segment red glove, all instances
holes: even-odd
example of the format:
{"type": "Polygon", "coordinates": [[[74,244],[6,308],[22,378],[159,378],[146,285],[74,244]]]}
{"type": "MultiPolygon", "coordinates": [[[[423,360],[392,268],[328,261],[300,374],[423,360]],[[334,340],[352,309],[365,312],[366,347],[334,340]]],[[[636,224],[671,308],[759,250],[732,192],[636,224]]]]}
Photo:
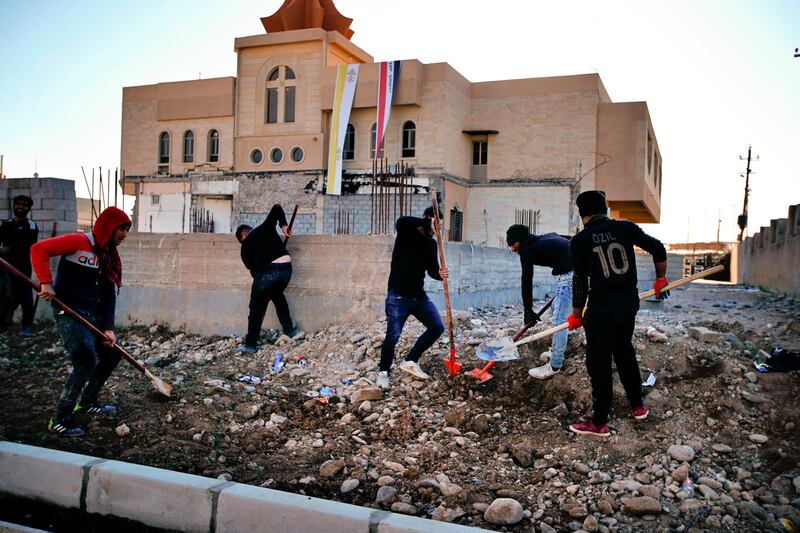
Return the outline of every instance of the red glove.
{"type": "Polygon", "coordinates": [[[653,288],[655,292],[655,296],[657,300],[661,300],[665,299],[669,297],[669,291],[662,292],[662,289],[669,283],[666,277],[661,278],[657,278],[654,282],[653,288]]]}
{"type": "Polygon", "coordinates": [[[572,331],[579,328],[583,326],[583,317],[577,317],[571,314],[567,318],[567,322],[569,326],[568,329],[572,331]]]}

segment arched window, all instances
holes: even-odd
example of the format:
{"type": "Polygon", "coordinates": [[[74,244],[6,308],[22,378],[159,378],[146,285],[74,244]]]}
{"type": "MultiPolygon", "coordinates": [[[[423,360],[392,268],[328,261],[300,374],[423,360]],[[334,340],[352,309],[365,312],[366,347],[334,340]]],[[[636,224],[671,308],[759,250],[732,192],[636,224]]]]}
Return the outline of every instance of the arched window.
{"type": "MultiPolygon", "coordinates": [[[[375,152],[376,150],[376,132],[377,128],[375,123],[373,123],[370,130],[370,158],[375,160],[376,156],[375,152]]],[[[383,158],[385,153],[385,137],[382,142],[378,153],[377,158],[383,158]]]]}
{"type": "Polygon", "coordinates": [[[170,145],[170,136],[168,132],[162,132],[159,137],[158,148],[158,173],[169,173],[170,145]]]}
{"type": "Polygon", "coordinates": [[[414,121],[406,121],[403,126],[402,133],[402,150],[401,154],[403,158],[415,158],[415,149],[416,127],[414,121]]]}
{"type": "Polygon", "coordinates": [[[219,134],[217,130],[212,130],[209,132],[208,143],[208,162],[219,162],[219,134]]]}
{"type": "Polygon", "coordinates": [[[295,116],[297,81],[295,73],[290,67],[281,65],[275,68],[267,75],[265,101],[265,123],[291,123],[295,122],[295,116]]]}
{"type": "Polygon", "coordinates": [[[343,152],[342,156],[343,160],[351,160],[355,159],[355,129],[352,124],[348,124],[346,130],[343,147],[343,152]]]}
{"type": "Polygon", "coordinates": [[[194,154],[194,136],[192,131],[185,131],[183,139],[183,163],[192,163],[194,154]]]}

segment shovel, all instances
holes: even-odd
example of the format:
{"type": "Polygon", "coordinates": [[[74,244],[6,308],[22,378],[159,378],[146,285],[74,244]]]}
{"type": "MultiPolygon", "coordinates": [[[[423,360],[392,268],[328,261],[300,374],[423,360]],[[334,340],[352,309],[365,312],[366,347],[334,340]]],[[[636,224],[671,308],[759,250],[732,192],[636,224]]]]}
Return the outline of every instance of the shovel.
{"type": "MultiPolygon", "coordinates": [[[[445,277],[443,283],[449,340],[450,354],[450,358],[444,360],[445,365],[452,378],[461,371],[461,364],[456,361],[456,356],[453,329],[453,324],[448,281],[445,277]]],[[[435,189],[431,188],[434,219],[434,230],[438,251],[440,266],[446,269],[445,257],[443,247],[437,197],[435,189]]]]}
{"type": "MultiPolygon", "coordinates": [[[[290,220],[288,224],[288,229],[291,231],[298,210],[299,204],[295,204],[290,220]]],[[[286,245],[289,239],[288,235],[284,239],[283,244],[286,245]]]]}
{"type": "Polygon", "coordinates": [[[469,373],[474,377],[483,383],[494,377],[488,371],[495,365],[498,360],[507,360],[505,359],[498,359],[498,353],[502,354],[502,350],[520,339],[525,332],[531,327],[537,323],[540,318],[554,302],[554,296],[535,316],[535,318],[523,326],[523,328],[516,333],[513,338],[508,336],[489,340],[482,343],[476,348],[476,356],[480,359],[490,361],[482,369],[476,368],[469,373]]]}
{"type": "MultiPolygon", "coordinates": [[[[522,345],[542,339],[568,328],[568,323],[566,322],[535,334],[524,338],[510,344],[495,352],[496,360],[511,360],[519,358],[518,347],[522,345]]],[[[694,281],[725,270],[723,265],[719,265],[712,268],[686,277],[671,283],[661,289],[662,292],[680,287],[694,281]]],[[[655,295],[655,290],[652,289],[639,294],[639,300],[641,301],[655,295]]]]}
{"type": "MultiPolygon", "coordinates": [[[[168,397],[171,395],[172,386],[155,376],[118,344],[114,344],[113,349],[115,350],[138,370],[146,376],[156,390],[161,394],[168,397]]],[[[87,320],[55,297],[50,301],[90,331],[99,338],[106,339],[105,335],[97,328],[87,320]]],[[[15,268],[3,259],[0,259],[0,265],[6,269],[12,274],[32,287],[37,293],[41,290],[40,285],[15,268]]]]}

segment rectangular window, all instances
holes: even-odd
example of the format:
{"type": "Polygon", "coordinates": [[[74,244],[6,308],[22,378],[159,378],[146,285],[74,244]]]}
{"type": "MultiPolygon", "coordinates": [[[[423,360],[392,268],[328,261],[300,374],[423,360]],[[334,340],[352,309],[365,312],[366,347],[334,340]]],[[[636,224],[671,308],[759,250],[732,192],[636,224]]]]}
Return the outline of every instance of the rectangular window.
{"type": "Polygon", "coordinates": [[[355,158],[354,150],[355,142],[355,129],[348,125],[346,132],[343,147],[343,154],[342,156],[343,160],[354,160],[355,158]]]}
{"type": "Polygon", "coordinates": [[[450,209],[449,232],[449,241],[454,242],[462,242],[463,212],[457,209],[450,209]]]}
{"type": "Polygon", "coordinates": [[[151,195],[151,205],[160,205],[160,195],[151,195]]]}
{"type": "Polygon", "coordinates": [[[167,164],[161,164],[159,165],[158,166],[158,174],[165,175],[169,174],[169,165],[167,164]]]}
{"type": "Polygon", "coordinates": [[[285,87],[284,110],[284,122],[289,123],[293,123],[295,120],[295,101],[296,87],[291,86],[285,87]]]}
{"type": "Polygon", "coordinates": [[[473,165],[479,165],[483,166],[488,164],[488,141],[473,141],[473,165]]]}
{"type": "Polygon", "coordinates": [[[268,88],[266,96],[266,123],[277,123],[278,119],[278,92],[277,88],[268,88]]]}
{"type": "Polygon", "coordinates": [[[403,130],[402,158],[411,158],[415,157],[415,136],[416,130],[412,128],[408,128],[403,130]]]}
{"type": "Polygon", "coordinates": [[[187,136],[184,140],[183,163],[192,163],[193,161],[194,145],[193,136],[187,136]]]}

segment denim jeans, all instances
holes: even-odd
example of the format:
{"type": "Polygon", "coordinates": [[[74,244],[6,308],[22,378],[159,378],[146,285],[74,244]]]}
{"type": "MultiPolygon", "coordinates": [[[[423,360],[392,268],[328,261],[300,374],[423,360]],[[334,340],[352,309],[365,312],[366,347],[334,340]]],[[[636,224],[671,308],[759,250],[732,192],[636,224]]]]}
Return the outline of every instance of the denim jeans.
{"type": "Polygon", "coordinates": [[[385,307],[387,323],[386,337],[381,349],[381,358],[379,367],[381,371],[389,371],[394,358],[395,348],[403,329],[405,323],[409,316],[415,316],[427,329],[417,340],[415,344],[406,356],[406,360],[417,362],[424,351],[431,347],[444,331],[444,327],[440,313],[426,294],[413,298],[404,297],[390,290],[385,301],[385,307]]]}
{"type": "MultiPolygon", "coordinates": [[[[107,347],[89,330],[64,312],[54,308],[55,320],[62,342],[72,364],[73,368],[65,383],[56,413],[56,420],[62,420],[70,415],[80,396],[80,405],[91,405],[96,402],[98,393],[120,361],[121,357],[116,351],[107,347]]],[[[89,313],[78,312],[94,325],[98,325],[97,317],[89,313]]]]}
{"type": "MultiPolygon", "coordinates": [[[[562,275],[556,276],[557,283],[555,293],[555,299],[553,305],[553,325],[559,325],[565,322],[567,317],[572,311],[572,273],[568,273],[562,275]]],[[[553,335],[551,347],[551,356],[550,363],[553,368],[559,368],[563,366],[568,334],[568,330],[563,330],[553,335]]]]}
{"type": "Polygon", "coordinates": [[[283,293],[289,283],[292,273],[291,263],[273,263],[264,270],[254,271],[249,304],[248,330],[245,340],[245,345],[256,347],[267,308],[270,301],[274,303],[277,315],[284,333],[288,334],[292,333],[294,329],[287,301],[283,293]]]}

